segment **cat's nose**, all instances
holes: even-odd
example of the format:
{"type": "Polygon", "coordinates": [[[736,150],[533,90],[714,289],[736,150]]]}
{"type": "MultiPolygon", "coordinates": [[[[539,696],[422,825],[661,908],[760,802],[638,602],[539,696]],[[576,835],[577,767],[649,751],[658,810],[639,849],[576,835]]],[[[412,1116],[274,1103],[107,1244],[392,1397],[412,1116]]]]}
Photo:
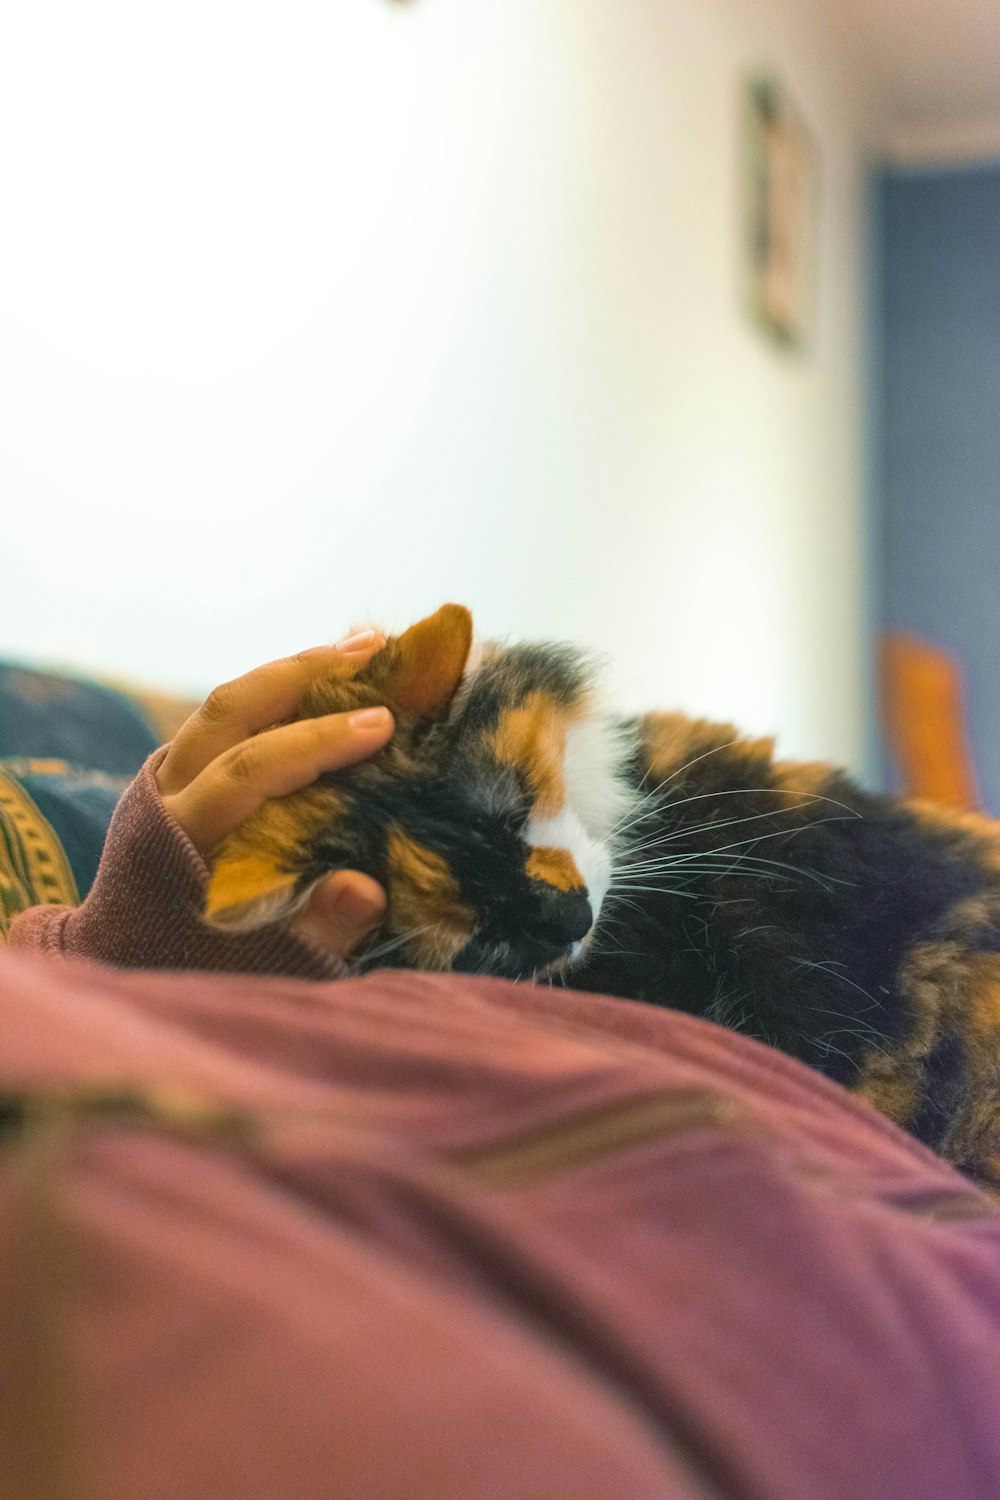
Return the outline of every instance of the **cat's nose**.
{"type": "Polygon", "coordinates": [[[593,915],[589,899],[585,894],[577,892],[560,893],[546,898],[534,916],[530,925],[532,936],[538,941],[558,951],[568,948],[586,936],[592,926],[593,915]]]}

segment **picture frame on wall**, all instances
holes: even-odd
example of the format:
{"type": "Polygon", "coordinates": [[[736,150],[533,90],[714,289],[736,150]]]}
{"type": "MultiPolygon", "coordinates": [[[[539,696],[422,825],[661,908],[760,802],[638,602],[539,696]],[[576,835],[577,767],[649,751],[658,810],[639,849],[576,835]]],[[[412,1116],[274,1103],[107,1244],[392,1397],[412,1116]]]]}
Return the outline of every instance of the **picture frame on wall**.
{"type": "Polygon", "coordinates": [[[744,105],[743,265],[747,304],[756,322],[778,343],[799,349],[808,342],[813,322],[817,274],[819,187],[819,162],[813,139],[802,117],[777,78],[757,74],[746,81],[744,105]]]}

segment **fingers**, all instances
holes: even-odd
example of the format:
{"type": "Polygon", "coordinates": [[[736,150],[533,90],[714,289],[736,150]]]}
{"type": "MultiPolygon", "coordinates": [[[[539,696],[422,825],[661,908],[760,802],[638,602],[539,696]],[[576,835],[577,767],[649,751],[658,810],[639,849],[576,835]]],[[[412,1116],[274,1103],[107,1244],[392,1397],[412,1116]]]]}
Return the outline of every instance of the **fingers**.
{"type": "Polygon", "coordinates": [[[357,871],[339,871],[318,882],[312,892],[305,908],[290,924],[296,933],[341,958],[347,957],[362,940],[378,927],[386,912],[386,895],[381,886],[373,879],[357,871]]]}
{"type": "Polygon", "coordinates": [[[174,794],[163,794],[163,802],[201,854],[207,857],[231,833],[269,799],[288,795],[311,784],[324,772],[343,768],[371,755],[389,741],[395,726],[389,709],[373,708],[350,713],[300,720],[262,732],[217,755],[190,783],[174,794]]]}
{"type": "Polygon", "coordinates": [[[271,726],[296,715],[306,686],[316,678],[361,665],[386,643],[381,632],[367,631],[334,645],[312,648],[294,656],[266,664],[215,689],[178,732],[158,770],[157,783],[162,795],[176,795],[206,769],[220,755],[271,726]]]}

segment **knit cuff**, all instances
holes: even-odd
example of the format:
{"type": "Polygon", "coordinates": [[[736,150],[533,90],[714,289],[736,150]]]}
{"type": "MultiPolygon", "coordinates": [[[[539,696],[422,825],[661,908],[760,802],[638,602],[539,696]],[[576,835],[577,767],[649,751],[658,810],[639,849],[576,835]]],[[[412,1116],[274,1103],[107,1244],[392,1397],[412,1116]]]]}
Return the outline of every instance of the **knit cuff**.
{"type": "Polygon", "coordinates": [[[113,815],[96,880],[80,908],[38,907],[19,916],[10,927],[9,946],[85,958],[126,968],[174,969],[280,975],[313,979],[339,978],[350,972],[343,961],[277,923],[252,934],[226,935],[207,927],[201,919],[209,873],[208,866],[161,801],[154,775],[167,750],[162,747],[151,756],[124,794],[113,815]]]}

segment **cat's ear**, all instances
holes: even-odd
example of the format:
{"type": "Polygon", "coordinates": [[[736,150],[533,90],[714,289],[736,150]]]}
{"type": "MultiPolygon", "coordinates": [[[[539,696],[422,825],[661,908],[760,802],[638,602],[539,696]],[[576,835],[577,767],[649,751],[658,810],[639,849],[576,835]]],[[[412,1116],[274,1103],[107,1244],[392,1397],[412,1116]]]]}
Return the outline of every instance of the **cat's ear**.
{"type": "Polygon", "coordinates": [[[391,705],[421,718],[444,720],[465,669],[472,643],[472,623],[470,611],[462,606],[447,603],[434,614],[414,625],[394,640],[372,660],[367,675],[375,686],[385,693],[391,705]]]}
{"type": "Polygon", "coordinates": [[[296,876],[281,868],[265,854],[238,853],[219,857],[214,866],[207,889],[203,917],[206,924],[218,930],[231,933],[249,932],[285,918],[305,904],[311,888],[296,889],[296,876]]]}

